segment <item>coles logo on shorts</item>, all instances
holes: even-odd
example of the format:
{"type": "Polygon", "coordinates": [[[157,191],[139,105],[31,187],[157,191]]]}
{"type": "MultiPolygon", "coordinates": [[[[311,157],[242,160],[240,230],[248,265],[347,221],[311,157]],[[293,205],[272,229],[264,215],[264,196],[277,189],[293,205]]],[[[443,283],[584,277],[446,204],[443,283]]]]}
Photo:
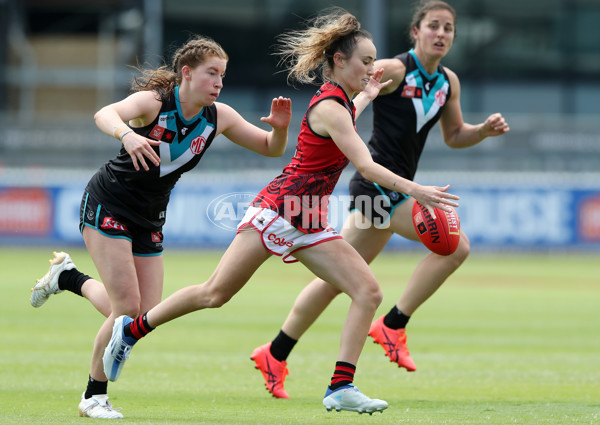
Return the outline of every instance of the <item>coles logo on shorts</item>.
{"type": "Polygon", "coordinates": [[[285,238],[281,238],[276,235],[272,233],[270,233],[266,238],[274,244],[280,246],[284,246],[293,247],[294,243],[293,241],[286,241],[285,238]]]}
{"type": "Polygon", "coordinates": [[[103,229],[113,229],[117,230],[128,231],[127,230],[126,226],[125,226],[114,219],[115,218],[109,217],[105,217],[100,227],[103,229]]]}
{"type": "Polygon", "coordinates": [[[190,144],[190,149],[195,155],[200,154],[203,150],[205,146],[206,142],[206,138],[204,136],[200,136],[193,139],[190,144]]]}
{"type": "Polygon", "coordinates": [[[152,242],[157,243],[161,242],[163,237],[161,232],[152,232],[151,234],[151,238],[152,242]]]}

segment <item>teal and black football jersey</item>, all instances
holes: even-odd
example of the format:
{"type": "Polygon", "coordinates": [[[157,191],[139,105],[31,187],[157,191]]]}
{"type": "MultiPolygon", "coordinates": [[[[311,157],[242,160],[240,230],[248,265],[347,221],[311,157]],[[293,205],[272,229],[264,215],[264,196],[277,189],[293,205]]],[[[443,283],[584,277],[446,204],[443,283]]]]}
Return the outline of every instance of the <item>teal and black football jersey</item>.
{"type": "Polygon", "coordinates": [[[203,156],[215,137],[217,122],[217,110],[214,104],[203,108],[200,113],[188,121],[181,112],[178,92],[180,87],[176,87],[173,95],[164,102],[159,113],[152,123],[146,126],[132,129],[137,133],[147,138],[162,141],[161,145],[152,147],[160,158],[160,166],[155,166],[149,159],[145,158],[150,169],[146,172],[140,165],[140,170],[136,171],[129,153],[122,147],[117,157],[104,164],[88,183],[87,191],[122,220],[128,221],[152,230],[160,227],[164,224],[167,206],[172,189],[183,173],[195,167],[203,156]]]}
{"type": "Polygon", "coordinates": [[[429,131],[439,119],[447,100],[451,94],[449,78],[442,66],[438,66],[433,76],[427,73],[412,50],[396,56],[406,67],[405,78],[397,89],[390,94],[379,96],[373,101],[373,110],[374,118],[372,135],[368,145],[374,160],[402,177],[413,180],[424,145],[429,131]]]}

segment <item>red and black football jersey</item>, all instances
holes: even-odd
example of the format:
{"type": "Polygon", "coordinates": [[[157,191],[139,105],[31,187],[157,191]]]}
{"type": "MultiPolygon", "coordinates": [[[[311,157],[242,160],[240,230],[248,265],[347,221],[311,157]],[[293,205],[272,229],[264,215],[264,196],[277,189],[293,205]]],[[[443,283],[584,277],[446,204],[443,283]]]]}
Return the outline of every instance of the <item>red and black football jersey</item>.
{"type": "Polygon", "coordinates": [[[349,161],[330,137],[324,137],[317,134],[310,128],[308,121],[308,114],[317,103],[327,99],[334,99],[345,107],[355,124],[355,107],[344,91],[337,85],[330,83],[325,83],[317,92],[311,100],[302,122],[295,153],[291,161],[284,169],[268,186],[264,188],[253,202],[254,206],[270,208],[276,211],[298,229],[306,233],[313,233],[324,230],[327,225],[327,210],[328,199],[336,185],[344,168],[348,165],[349,161]]]}

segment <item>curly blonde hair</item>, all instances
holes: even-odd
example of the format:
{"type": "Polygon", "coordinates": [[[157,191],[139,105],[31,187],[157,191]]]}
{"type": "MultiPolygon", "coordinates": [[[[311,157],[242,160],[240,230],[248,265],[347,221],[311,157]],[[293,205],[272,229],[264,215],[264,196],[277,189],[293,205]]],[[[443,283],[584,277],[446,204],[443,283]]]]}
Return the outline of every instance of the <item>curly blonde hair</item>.
{"type": "Polygon", "coordinates": [[[355,49],[359,40],[365,38],[372,40],[371,34],[363,29],[355,16],[340,8],[327,9],[323,14],[306,22],[306,28],[302,30],[292,30],[277,36],[276,54],[281,57],[279,63],[288,74],[288,82],[293,81],[311,84],[318,83],[319,76],[324,82],[330,80],[332,71],[334,67],[334,54],[339,52],[345,57],[350,57],[355,49]]]}
{"type": "Polygon", "coordinates": [[[138,69],[142,75],[135,78],[132,84],[131,92],[146,91],[155,91],[160,100],[165,100],[171,95],[177,85],[181,84],[182,78],[182,68],[186,65],[193,69],[205,62],[207,58],[215,56],[228,61],[229,57],[222,47],[210,37],[202,36],[195,36],[190,39],[174,53],[171,66],[164,65],[154,69],[138,69]]]}

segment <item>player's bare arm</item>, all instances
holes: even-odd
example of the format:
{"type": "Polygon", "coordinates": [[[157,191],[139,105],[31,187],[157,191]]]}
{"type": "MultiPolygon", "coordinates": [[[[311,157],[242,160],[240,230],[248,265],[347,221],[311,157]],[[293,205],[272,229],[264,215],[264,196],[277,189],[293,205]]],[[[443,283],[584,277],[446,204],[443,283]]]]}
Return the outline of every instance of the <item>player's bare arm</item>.
{"type": "Polygon", "coordinates": [[[139,172],[140,166],[148,172],[149,168],[146,159],[150,160],[156,167],[160,164],[160,158],[151,146],[158,146],[160,142],[143,137],[128,129],[125,123],[129,123],[134,127],[142,127],[152,122],[159,112],[162,105],[161,101],[157,99],[156,93],[148,91],[139,91],[120,101],[106,106],[99,110],[94,116],[97,126],[105,133],[120,140],[132,159],[134,167],[139,172]]]}
{"type": "Polygon", "coordinates": [[[377,60],[374,64],[375,69],[383,68],[384,71],[380,81],[386,81],[391,80],[391,83],[385,87],[383,87],[379,93],[380,96],[394,92],[400,85],[404,79],[406,71],[406,68],[400,60],[396,58],[387,58],[385,59],[377,60]]]}
{"type": "Polygon", "coordinates": [[[288,127],[291,120],[291,100],[289,99],[280,97],[272,100],[271,111],[270,116],[261,118],[262,121],[271,125],[272,129],[270,132],[262,129],[246,121],[239,113],[229,106],[223,103],[215,102],[219,115],[217,134],[221,133],[233,142],[243,147],[268,157],[276,157],[280,156],[284,153],[287,143],[288,127]]]}
{"type": "Polygon", "coordinates": [[[459,207],[455,200],[459,200],[458,196],[448,193],[449,186],[442,187],[428,186],[423,186],[399,176],[379,164],[374,162],[368,149],[355,130],[347,110],[340,104],[332,100],[325,100],[315,106],[309,118],[311,124],[319,127],[329,135],[344,154],[352,163],[360,174],[367,179],[389,189],[404,193],[415,198],[430,210],[431,214],[435,217],[434,207],[444,210],[449,211],[444,205],[459,207]]]}
{"type": "Polygon", "coordinates": [[[500,135],[509,131],[509,127],[502,115],[498,113],[490,115],[485,122],[475,125],[463,122],[463,118],[460,101],[460,83],[456,74],[447,68],[445,68],[450,80],[451,90],[451,95],[447,102],[446,107],[440,118],[440,124],[444,140],[447,145],[453,148],[463,148],[472,146],[480,142],[486,138],[500,135]]]}

